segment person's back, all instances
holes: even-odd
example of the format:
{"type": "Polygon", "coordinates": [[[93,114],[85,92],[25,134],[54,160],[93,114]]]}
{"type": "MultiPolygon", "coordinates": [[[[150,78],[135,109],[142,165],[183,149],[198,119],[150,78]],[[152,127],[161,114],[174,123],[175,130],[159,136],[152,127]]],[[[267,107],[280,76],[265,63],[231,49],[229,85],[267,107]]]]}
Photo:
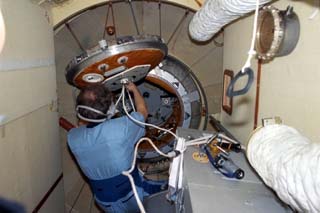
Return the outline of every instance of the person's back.
{"type": "MultiPolygon", "coordinates": [[[[71,130],[68,136],[68,143],[83,171],[88,178],[92,178],[99,176],[104,176],[100,178],[109,178],[111,174],[121,174],[121,172],[129,168],[133,159],[134,143],[144,135],[144,128],[132,122],[127,116],[112,119],[92,127],[88,126],[83,126],[71,130]]],[[[136,119],[143,121],[143,116],[139,113],[135,112],[130,114],[136,119]]]]}
{"type": "MultiPolygon", "coordinates": [[[[91,112],[86,112],[79,110],[79,106],[86,110],[90,110],[91,106],[85,101],[85,105],[77,100],[78,110],[78,116],[91,121],[88,125],[79,127],[71,130],[68,135],[68,144],[84,174],[88,177],[91,188],[95,196],[97,202],[106,212],[138,212],[139,210],[127,177],[121,174],[123,171],[128,170],[132,162],[135,143],[145,134],[144,127],[131,121],[127,116],[113,119],[103,119],[100,115],[93,118],[89,116],[91,112]],[[98,120],[103,122],[94,123],[92,120],[98,120]]],[[[146,108],[143,102],[142,113],[137,106],[137,112],[130,113],[134,118],[140,121],[144,121],[147,114],[146,108]]],[[[132,173],[141,200],[143,190],[139,187],[141,182],[137,169],[132,173]]],[[[142,97],[134,86],[135,90],[133,91],[135,102],[141,100],[142,97]],[[135,96],[140,95],[140,97],[135,96]]],[[[100,107],[94,107],[95,114],[99,114],[96,110],[106,114],[110,104],[106,109],[95,109],[100,107]]],[[[92,94],[82,94],[82,96],[92,98],[97,101],[92,94]]],[[[137,102],[136,104],[141,107],[141,103],[137,102]]]]}

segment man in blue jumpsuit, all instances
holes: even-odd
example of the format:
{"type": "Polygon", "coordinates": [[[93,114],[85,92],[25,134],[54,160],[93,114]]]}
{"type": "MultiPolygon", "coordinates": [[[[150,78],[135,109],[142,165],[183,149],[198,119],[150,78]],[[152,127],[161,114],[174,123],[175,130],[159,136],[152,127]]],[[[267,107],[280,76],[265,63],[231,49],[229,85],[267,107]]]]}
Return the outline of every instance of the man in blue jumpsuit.
{"type": "MultiPolygon", "coordinates": [[[[124,171],[128,170],[131,166],[133,158],[135,144],[145,133],[145,127],[135,123],[126,116],[112,119],[108,119],[111,113],[113,104],[112,99],[112,95],[103,85],[86,88],[81,92],[77,98],[77,112],[80,119],[80,123],[85,124],[71,130],[68,135],[68,144],[77,161],[83,172],[87,177],[96,201],[103,210],[107,212],[139,212],[138,206],[131,188],[130,182],[127,177],[121,174],[124,171]]],[[[144,122],[148,114],[147,108],[143,98],[137,88],[132,82],[125,86],[133,95],[135,105],[137,112],[132,112],[131,116],[140,121],[144,122]]],[[[143,200],[143,191],[140,177],[136,168],[132,173],[140,199],[143,200]]]]}

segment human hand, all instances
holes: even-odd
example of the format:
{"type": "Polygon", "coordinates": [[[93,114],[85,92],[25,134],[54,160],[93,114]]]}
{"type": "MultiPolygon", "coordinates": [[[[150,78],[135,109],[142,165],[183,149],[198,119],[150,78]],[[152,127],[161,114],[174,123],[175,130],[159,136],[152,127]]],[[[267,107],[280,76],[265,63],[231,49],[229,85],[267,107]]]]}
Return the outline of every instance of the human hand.
{"type": "Polygon", "coordinates": [[[138,90],[135,84],[129,81],[126,85],[125,85],[128,91],[133,92],[138,91],[138,90]]]}

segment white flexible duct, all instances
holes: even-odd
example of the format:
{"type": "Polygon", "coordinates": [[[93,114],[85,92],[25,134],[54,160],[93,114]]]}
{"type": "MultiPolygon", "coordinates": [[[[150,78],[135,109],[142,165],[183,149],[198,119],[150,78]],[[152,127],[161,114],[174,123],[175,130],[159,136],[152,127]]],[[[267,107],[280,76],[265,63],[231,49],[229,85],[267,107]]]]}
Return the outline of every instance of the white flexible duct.
{"type": "MultiPolygon", "coordinates": [[[[198,41],[206,41],[213,37],[222,27],[231,22],[237,19],[254,10],[256,6],[256,0],[207,0],[203,6],[193,17],[189,25],[189,30],[190,36],[194,39],[198,41]]],[[[264,5],[272,0],[260,0],[260,5],[264,5]]]]}
{"type": "Polygon", "coordinates": [[[258,173],[266,184],[275,190],[279,198],[296,210],[300,212],[320,212],[320,143],[313,143],[303,136],[296,130],[290,127],[283,125],[270,125],[257,130],[252,136],[248,144],[247,155],[249,162],[258,173]]]}

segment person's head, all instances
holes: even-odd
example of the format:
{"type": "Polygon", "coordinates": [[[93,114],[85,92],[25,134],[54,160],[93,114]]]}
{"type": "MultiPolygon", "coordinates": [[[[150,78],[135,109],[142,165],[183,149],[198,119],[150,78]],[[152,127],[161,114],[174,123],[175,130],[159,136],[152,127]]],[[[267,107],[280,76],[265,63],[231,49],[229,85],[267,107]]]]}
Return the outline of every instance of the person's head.
{"type": "Polygon", "coordinates": [[[93,85],[87,87],[80,91],[76,101],[78,117],[82,120],[86,121],[90,123],[96,123],[103,122],[108,116],[108,111],[110,107],[113,103],[113,96],[111,92],[103,85],[93,85]]]}

